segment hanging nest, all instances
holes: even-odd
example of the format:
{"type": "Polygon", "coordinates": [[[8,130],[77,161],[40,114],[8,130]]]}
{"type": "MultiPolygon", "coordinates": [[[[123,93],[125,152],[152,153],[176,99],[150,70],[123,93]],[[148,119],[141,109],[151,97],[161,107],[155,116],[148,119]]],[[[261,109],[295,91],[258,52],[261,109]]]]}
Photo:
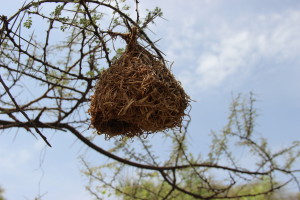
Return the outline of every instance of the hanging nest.
{"type": "Polygon", "coordinates": [[[158,59],[144,48],[137,43],[136,38],[136,29],[133,29],[132,34],[125,38],[127,45],[125,52],[107,69],[102,72],[98,81],[95,87],[95,92],[92,98],[89,112],[91,116],[91,125],[96,129],[98,134],[104,134],[109,138],[118,135],[130,137],[162,131],[170,128],[181,127],[182,121],[185,115],[185,110],[189,104],[190,99],[185,92],[178,81],[174,77],[162,61],[158,59]]]}

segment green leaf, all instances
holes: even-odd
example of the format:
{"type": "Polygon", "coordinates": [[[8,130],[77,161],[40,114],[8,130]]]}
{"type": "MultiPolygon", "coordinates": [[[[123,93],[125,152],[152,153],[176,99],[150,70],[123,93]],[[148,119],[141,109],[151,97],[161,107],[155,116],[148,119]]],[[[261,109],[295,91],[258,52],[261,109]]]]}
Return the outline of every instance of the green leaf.
{"type": "Polygon", "coordinates": [[[23,25],[24,25],[25,28],[30,29],[32,25],[32,18],[29,16],[27,20],[25,21],[23,25]]]}

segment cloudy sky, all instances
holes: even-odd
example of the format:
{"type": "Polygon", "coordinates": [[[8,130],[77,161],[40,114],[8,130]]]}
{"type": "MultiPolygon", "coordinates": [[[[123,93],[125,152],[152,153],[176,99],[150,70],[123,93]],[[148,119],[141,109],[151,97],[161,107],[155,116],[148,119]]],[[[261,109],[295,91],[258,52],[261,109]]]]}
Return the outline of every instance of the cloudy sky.
{"type": "MultiPolygon", "coordinates": [[[[141,0],[140,8],[145,9],[157,6],[162,8],[165,20],[159,18],[151,28],[155,34],[149,33],[152,39],[161,39],[158,44],[160,49],[166,54],[168,60],[174,61],[173,71],[191,97],[196,101],[192,105],[192,121],[190,129],[191,146],[193,150],[203,152],[207,151],[209,143],[208,133],[212,130],[220,130],[225,123],[229,105],[232,99],[232,95],[254,93],[259,101],[256,106],[259,110],[257,132],[262,136],[268,138],[273,148],[280,148],[299,138],[300,128],[300,1],[296,0],[194,0],[183,1],[173,0],[141,0]]],[[[80,173],[81,166],[78,160],[78,152],[83,152],[81,142],[76,142],[72,136],[60,133],[52,135],[51,142],[56,147],[48,150],[41,141],[37,141],[32,138],[27,133],[10,131],[0,134],[0,185],[6,190],[5,195],[8,200],[19,199],[33,199],[37,193],[45,194],[43,200],[63,199],[67,200],[82,199],[90,199],[84,188],[85,180],[80,173]]],[[[16,4],[17,0],[11,0],[5,8],[0,8],[0,14],[8,14],[17,10],[16,4]]]]}

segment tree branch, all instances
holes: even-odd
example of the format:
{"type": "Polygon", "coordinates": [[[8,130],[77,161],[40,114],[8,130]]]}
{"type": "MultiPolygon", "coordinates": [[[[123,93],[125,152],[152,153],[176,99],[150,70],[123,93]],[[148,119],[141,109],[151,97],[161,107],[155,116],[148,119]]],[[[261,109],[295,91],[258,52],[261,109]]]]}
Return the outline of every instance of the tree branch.
{"type": "Polygon", "coordinates": [[[19,106],[12,95],[11,94],[8,88],[4,82],[0,74],[0,81],[3,86],[5,89],[5,90],[16,107],[17,110],[21,112],[24,117],[28,120],[28,122],[36,131],[49,147],[52,147],[50,143],[47,140],[47,139],[39,130],[35,125],[33,121],[31,120],[30,119],[25,112],[21,109],[20,108],[19,106]]]}

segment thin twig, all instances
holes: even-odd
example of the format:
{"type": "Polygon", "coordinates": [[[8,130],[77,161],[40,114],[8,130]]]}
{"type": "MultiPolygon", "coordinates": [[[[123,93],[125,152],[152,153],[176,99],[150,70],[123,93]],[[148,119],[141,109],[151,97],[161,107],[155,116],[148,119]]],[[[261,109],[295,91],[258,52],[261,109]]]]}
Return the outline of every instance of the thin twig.
{"type": "Polygon", "coordinates": [[[21,112],[28,121],[30,125],[31,124],[36,131],[49,147],[52,147],[50,143],[47,140],[47,139],[39,130],[30,119],[26,113],[21,109],[20,108],[19,106],[12,95],[11,94],[8,87],[7,86],[4,82],[0,74],[0,81],[4,88],[7,93],[15,105],[17,110],[21,112]]]}

